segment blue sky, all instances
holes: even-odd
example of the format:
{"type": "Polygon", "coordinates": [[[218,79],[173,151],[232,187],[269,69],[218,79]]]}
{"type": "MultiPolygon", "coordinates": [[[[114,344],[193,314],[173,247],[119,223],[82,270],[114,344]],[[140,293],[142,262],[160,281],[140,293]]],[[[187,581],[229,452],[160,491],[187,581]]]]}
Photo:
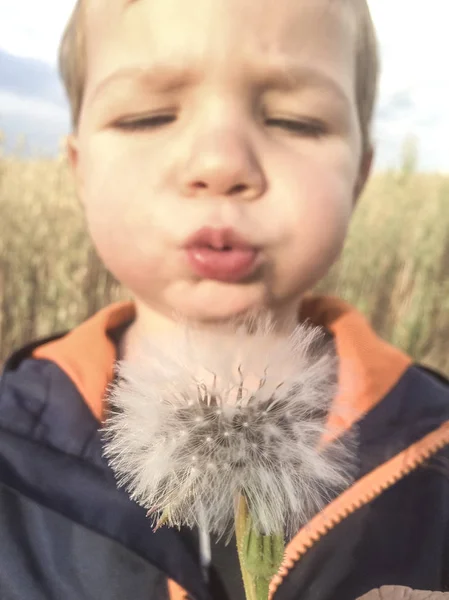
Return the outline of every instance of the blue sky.
{"type": "MultiPolygon", "coordinates": [[[[381,45],[382,71],[379,102],[375,124],[375,138],[377,149],[376,167],[380,169],[399,164],[403,140],[409,136],[415,136],[419,144],[419,164],[421,169],[449,172],[449,152],[447,146],[449,135],[449,70],[444,62],[449,55],[449,35],[446,30],[449,19],[449,0],[369,0],[381,45]]],[[[21,133],[27,137],[27,153],[53,155],[57,150],[60,138],[69,131],[69,121],[67,103],[59,82],[56,70],[57,47],[65,24],[73,7],[74,0],[0,0],[0,129],[6,134],[6,146],[10,148],[21,133]]]]}

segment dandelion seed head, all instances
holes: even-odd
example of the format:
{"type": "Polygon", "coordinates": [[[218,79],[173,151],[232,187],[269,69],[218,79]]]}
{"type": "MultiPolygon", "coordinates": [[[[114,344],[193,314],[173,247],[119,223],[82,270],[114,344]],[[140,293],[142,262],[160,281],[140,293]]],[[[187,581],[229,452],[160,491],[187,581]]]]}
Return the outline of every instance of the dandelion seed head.
{"type": "Polygon", "coordinates": [[[239,328],[231,333],[182,328],[175,338],[159,339],[144,346],[139,360],[121,363],[119,380],[110,392],[109,399],[112,410],[105,427],[105,452],[120,484],[126,486],[133,498],[147,509],[168,509],[167,525],[195,527],[201,523],[220,537],[226,533],[232,535],[234,519],[234,499],[237,494],[245,494],[257,529],[267,535],[283,531],[287,537],[293,535],[329,498],[330,494],[343,489],[350,481],[351,452],[347,445],[339,440],[323,452],[318,445],[325,431],[330,406],[337,389],[337,361],[334,349],[322,344],[319,352],[322,330],[299,325],[290,336],[276,337],[265,321],[253,322],[251,335],[239,328]]]}

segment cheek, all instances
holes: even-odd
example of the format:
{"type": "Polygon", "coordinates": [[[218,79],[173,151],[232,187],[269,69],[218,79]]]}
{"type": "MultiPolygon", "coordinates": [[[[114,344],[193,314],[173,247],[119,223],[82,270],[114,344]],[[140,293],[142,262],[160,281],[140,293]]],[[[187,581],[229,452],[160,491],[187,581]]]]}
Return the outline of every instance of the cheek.
{"type": "Polygon", "coordinates": [[[123,284],[134,288],[139,287],[139,281],[145,279],[148,286],[148,277],[161,278],[162,253],[161,230],[157,211],[151,200],[154,196],[155,183],[152,177],[152,171],[141,157],[114,153],[113,149],[97,147],[89,148],[81,165],[83,172],[83,198],[87,223],[90,235],[98,253],[105,265],[123,284]]]}
{"type": "Polygon", "coordinates": [[[285,160],[277,164],[277,173],[273,180],[278,182],[272,196],[273,202],[282,204],[282,211],[279,206],[271,206],[274,219],[278,218],[290,231],[291,241],[299,241],[305,236],[310,240],[315,238],[318,243],[321,238],[323,243],[329,238],[330,244],[334,238],[344,237],[353,210],[353,192],[355,176],[354,161],[346,149],[342,152],[320,156],[304,156],[299,160],[285,160]]]}
{"type": "Polygon", "coordinates": [[[344,169],[325,168],[319,164],[307,163],[296,170],[293,187],[290,191],[286,210],[284,211],[285,243],[282,257],[279,262],[280,277],[290,285],[298,285],[301,293],[313,286],[324,276],[340,254],[345,240],[353,208],[352,201],[353,175],[344,169]]]}
{"type": "Polygon", "coordinates": [[[310,170],[304,174],[305,190],[305,199],[303,205],[307,213],[300,214],[304,232],[310,241],[315,240],[314,246],[321,248],[332,247],[336,245],[341,246],[345,238],[352,212],[352,180],[337,171],[310,170]]]}

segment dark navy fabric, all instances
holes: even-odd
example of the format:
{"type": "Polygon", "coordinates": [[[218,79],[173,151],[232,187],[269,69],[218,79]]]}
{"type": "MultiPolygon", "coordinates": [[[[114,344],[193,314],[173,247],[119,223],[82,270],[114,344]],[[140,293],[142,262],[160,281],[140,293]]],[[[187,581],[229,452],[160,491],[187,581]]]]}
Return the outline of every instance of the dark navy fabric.
{"type": "Polygon", "coordinates": [[[434,430],[443,423],[449,420],[449,382],[440,375],[437,379],[431,371],[420,366],[416,365],[409,368],[383,401],[373,408],[357,425],[357,431],[361,442],[360,455],[361,460],[360,475],[364,475],[380,464],[386,461],[434,430]]]}
{"type": "Polygon", "coordinates": [[[109,537],[100,535],[57,512],[46,509],[15,491],[0,484],[0,529],[2,536],[0,546],[0,599],[5,600],[104,600],[147,600],[154,597],[168,600],[165,573],[109,537]]]}
{"type": "MultiPolygon", "coordinates": [[[[215,547],[210,588],[203,580],[198,558],[197,533],[165,528],[153,532],[144,510],[133,503],[124,491],[117,488],[113,475],[103,457],[99,425],[72,382],[58,366],[50,361],[29,359],[30,351],[42,341],[17,352],[7,361],[0,382],[0,600],[107,599],[124,598],[166,600],[165,577],[177,580],[196,600],[240,600],[228,582],[238,577],[234,545],[215,547]],[[133,591],[143,587],[145,595],[133,591]]],[[[449,506],[448,450],[444,448],[434,457],[338,524],[311,548],[288,575],[275,595],[275,600],[354,600],[367,591],[387,584],[404,585],[421,589],[443,590],[447,583],[449,506]]],[[[391,392],[356,425],[359,447],[358,477],[370,471],[449,420],[449,384],[445,378],[415,365],[409,368],[391,392]]]]}

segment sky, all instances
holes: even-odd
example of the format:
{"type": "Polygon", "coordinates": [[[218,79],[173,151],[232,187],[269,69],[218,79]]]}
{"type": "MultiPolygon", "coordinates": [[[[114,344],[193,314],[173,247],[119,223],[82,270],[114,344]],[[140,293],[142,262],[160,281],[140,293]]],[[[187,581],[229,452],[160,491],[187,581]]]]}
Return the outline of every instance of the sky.
{"type": "MultiPolygon", "coordinates": [[[[444,58],[449,56],[449,35],[446,28],[449,18],[449,0],[369,0],[380,43],[382,66],[379,99],[374,128],[374,137],[376,145],[376,169],[400,166],[403,141],[412,137],[418,145],[418,165],[421,170],[449,172],[449,153],[446,142],[449,137],[449,72],[444,58]]],[[[22,143],[21,151],[28,154],[55,154],[60,146],[60,140],[69,130],[68,104],[58,78],[56,66],[58,43],[74,4],[74,0],[0,0],[0,131],[4,132],[6,149],[12,149],[20,135],[26,135],[26,143],[22,143]]]]}

